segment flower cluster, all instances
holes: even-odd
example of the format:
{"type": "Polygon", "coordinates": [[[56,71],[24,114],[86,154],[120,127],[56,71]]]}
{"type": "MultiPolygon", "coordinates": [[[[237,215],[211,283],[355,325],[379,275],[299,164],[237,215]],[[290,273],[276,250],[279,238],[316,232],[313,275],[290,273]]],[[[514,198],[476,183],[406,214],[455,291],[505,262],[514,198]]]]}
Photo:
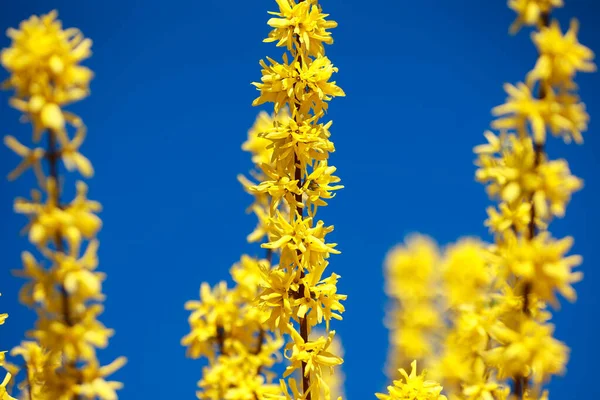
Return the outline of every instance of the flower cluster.
{"type": "Polygon", "coordinates": [[[185,308],[192,311],[189,317],[190,333],[182,339],[182,344],[187,347],[188,356],[192,358],[206,357],[209,361],[198,384],[200,389],[197,393],[197,398],[214,400],[227,399],[246,400],[263,399],[280,393],[279,385],[271,383],[274,375],[269,369],[277,362],[282,340],[263,329],[263,313],[252,305],[253,299],[257,296],[262,272],[270,267],[268,260],[258,260],[245,255],[231,268],[231,274],[236,284],[234,288],[228,288],[226,282],[221,282],[213,288],[204,282],[201,287],[199,301],[188,301],[185,308]]]}
{"type": "Polygon", "coordinates": [[[487,185],[488,194],[499,203],[498,208],[490,207],[486,224],[494,236],[494,244],[487,247],[489,267],[496,277],[486,309],[478,313],[482,330],[489,338],[486,351],[480,351],[485,368],[482,373],[489,378],[475,387],[464,387],[464,394],[499,387],[503,379],[513,379],[512,389],[505,383],[502,391],[516,398],[547,398],[543,385],[554,375],[563,373],[568,359],[569,348],[553,337],[554,326],[547,322],[552,316],[546,305],[558,306],[557,293],[572,301],[576,298],[572,284],[582,279],[582,273],[572,270],[583,262],[579,255],[567,255],[573,244],[573,238],[554,239],[547,229],[553,218],[563,216],[573,193],[581,189],[583,181],[572,175],[566,160],[550,160],[545,150],[547,133],[580,143],[589,118],[576,92],[577,86],[574,81],[577,72],[595,71],[592,52],[577,40],[578,24],[573,19],[569,30],[563,34],[558,22],[550,19],[552,8],[562,6],[562,1],[509,1],[509,6],[518,12],[517,24],[536,25],[532,38],[540,56],[522,84],[504,86],[509,96],[505,103],[493,109],[493,114],[498,117],[491,125],[500,133],[485,132],[488,143],[476,147],[477,180],[487,185]]]}
{"type": "Polygon", "coordinates": [[[324,45],[333,43],[329,29],[337,26],[335,22],[326,20],[317,1],[278,0],[279,10],[267,23],[273,28],[266,42],[276,41],[278,46],[286,46],[282,64],[270,58],[262,62],[262,81],[254,84],[261,94],[252,104],[258,105],[268,102],[274,103],[275,117],[271,125],[263,127],[257,137],[268,141],[269,162],[260,165],[265,177],[259,184],[247,187],[249,192],[268,198],[269,206],[265,209],[263,227],[269,241],[261,246],[272,251],[278,258],[273,267],[264,273],[257,305],[265,314],[264,324],[271,330],[291,339],[286,345],[285,354],[290,363],[283,377],[299,371],[302,377],[301,390],[293,379],[281,382],[284,399],[329,399],[331,394],[323,373],[342,363],[342,359],[329,350],[336,331],[329,330],[331,319],[340,319],[344,308],[341,302],[347,297],[337,293],[338,274],[324,275],[330,254],[338,254],[335,243],[328,243],[325,236],[334,229],[317,218],[317,210],[333,197],[335,191],[342,188],[334,174],[336,169],[328,164],[330,153],[335,150],[330,138],[331,122],[320,123],[331,99],[345,94],[330,77],[338,70],[325,55],[324,45]],[[324,322],[326,332],[316,339],[310,334],[313,327],[324,322]],[[279,113],[289,108],[289,117],[278,118],[279,113]]]}
{"type": "Polygon", "coordinates": [[[330,77],[338,70],[325,55],[324,44],[332,44],[330,29],[336,26],[335,22],[326,20],[317,1],[277,0],[280,10],[267,22],[273,29],[266,41],[276,41],[279,46],[287,46],[281,63],[269,58],[262,62],[262,81],[254,84],[261,94],[252,105],[273,102],[275,114],[272,125],[263,127],[257,137],[268,141],[270,161],[260,165],[265,177],[256,185],[248,186],[247,191],[268,198],[269,206],[265,208],[263,228],[269,240],[261,246],[272,251],[278,258],[271,269],[264,271],[257,305],[265,314],[264,324],[270,329],[290,339],[284,353],[290,363],[283,377],[299,371],[302,377],[301,389],[293,379],[282,381],[283,399],[328,399],[332,396],[322,372],[342,363],[342,359],[329,350],[335,334],[330,328],[330,319],[340,319],[344,308],[341,302],[347,297],[337,293],[338,274],[324,275],[330,254],[337,254],[336,243],[327,243],[326,236],[334,228],[317,219],[317,210],[334,196],[334,192],[342,187],[335,175],[336,168],[329,165],[329,154],[335,150],[330,138],[331,122],[320,123],[331,99],[345,94],[330,77]],[[310,334],[313,327],[324,322],[326,333],[315,339],[310,334]],[[289,108],[289,117],[279,118],[280,112],[289,108]]]}
{"type": "Polygon", "coordinates": [[[113,331],[103,326],[97,319],[103,310],[102,283],[106,276],[96,270],[98,265],[97,251],[99,244],[96,236],[103,222],[97,215],[101,204],[87,198],[88,186],[82,181],[78,181],[76,197],[68,204],[61,201],[62,181],[58,175],[61,162],[69,172],[75,170],[85,177],[92,177],[93,169],[89,160],[78,151],[86,135],[86,127],[78,116],[64,110],[64,106],[88,96],[92,71],[78,64],[90,56],[91,40],[85,39],[78,29],[63,29],[55,11],[41,17],[33,16],[20,24],[19,29],[9,29],[8,35],[12,40],[11,47],[3,50],[0,56],[1,62],[11,76],[3,83],[5,88],[15,90],[9,103],[23,114],[33,124],[33,142],[36,147],[30,148],[11,136],[5,137],[5,144],[23,159],[8,178],[14,179],[31,167],[34,171],[41,190],[33,190],[31,199],[17,198],[14,205],[15,212],[26,215],[30,221],[26,228],[30,241],[50,265],[47,269],[30,251],[22,254],[23,269],[17,273],[28,280],[21,291],[20,298],[23,303],[35,309],[38,318],[34,329],[27,333],[33,341],[25,341],[11,352],[24,358],[27,379],[21,389],[28,398],[62,400],[78,398],[112,400],[117,398],[116,390],[122,387],[122,383],[105,380],[108,376],[125,363],[123,356],[107,366],[101,366],[96,357],[96,349],[106,347],[113,331]],[[37,146],[42,139],[46,140],[47,146],[37,146]]]}

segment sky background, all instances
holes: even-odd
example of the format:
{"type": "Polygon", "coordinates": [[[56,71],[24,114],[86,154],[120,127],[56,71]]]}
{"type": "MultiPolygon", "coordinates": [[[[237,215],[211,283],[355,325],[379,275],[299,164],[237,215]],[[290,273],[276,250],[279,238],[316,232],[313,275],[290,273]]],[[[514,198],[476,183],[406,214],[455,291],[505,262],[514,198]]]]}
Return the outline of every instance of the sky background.
{"type": "MultiPolygon", "coordinates": [[[[251,168],[250,156],[239,148],[260,109],[250,106],[257,93],[251,82],[260,79],[259,59],[268,55],[280,59],[281,49],[261,41],[269,32],[267,11],[277,9],[274,0],[119,1],[29,0],[2,5],[0,30],[15,26],[33,13],[45,13],[56,7],[66,27],[76,26],[94,41],[92,58],[86,63],[96,72],[91,97],[73,107],[90,130],[82,151],[92,160],[97,173],[90,182],[89,197],[103,203],[100,257],[100,269],[109,275],[104,287],[107,298],[103,323],[117,331],[108,348],[99,353],[103,362],[125,354],[130,363],[113,377],[125,383],[120,399],[161,398],[194,399],[201,362],[187,359],[179,339],[188,332],[186,300],[196,298],[201,281],[213,284],[228,277],[228,269],[244,253],[262,256],[263,250],[244,241],[257,222],[244,211],[251,201],[235,178],[251,168]]],[[[387,332],[383,325],[385,299],[382,265],[386,252],[411,232],[423,232],[444,245],[466,234],[490,239],[482,224],[489,201],[482,185],[475,183],[472,147],[485,141],[482,134],[491,121],[490,109],[504,101],[503,83],[521,81],[534,64],[537,55],[526,29],[514,38],[507,33],[514,16],[503,1],[459,0],[392,1],[322,0],[322,6],[340,26],[333,31],[335,44],[327,48],[327,54],[340,71],[335,78],[348,96],[332,100],[327,118],[333,119],[332,138],[337,148],[332,160],[345,187],[319,215],[336,229],[330,236],[343,253],[331,258],[330,270],[342,276],[338,291],[349,294],[343,321],[334,325],[346,346],[345,369],[348,399],[370,398],[387,384],[383,371],[386,357],[387,332]]],[[[574,196],[565,218],[552,224],[554,236],[575,235],[575,252],[584,256],[584,281],[575,286],[580,297],[575,305],[565,302],[554,318],[558,337],[573,349],[566,377],[554,379],[550,386],[552,399],[594,398],[600,395],[595,364],[600,357],[597,341],[600,274],[598,267],[600,164],[600,74],[586,74],[577,78],[592,120],[583,146],[567,145],[550,138],[549,156],[568,158],[573,173],[585,179],[585,189],[574,196]]],[[[0,331],[0,348],[11,349],[33,324],[33,313],[17,303],[17,292],[23,281],[11,276],[10,270],[20,268],[20,252],[28,247],[26,238],[17,234],[27,220],[11,211],[14,196],[27,196],[34,182],[30,173],[12,184],[0,178],[0,248],[4,257],[0,274],[0,310],[11,315],[0,331]]],[[[565,26],[572,15],[581,19],[580,41],[600,53],[600,3],[596,0],[566,0],[566,7],[555,13],[565,26]]],[[[30,140],[30,126],[18,123],[19,113],[7,105],[9,93],[0,94],[0,134],[12,134],[27,144],[30,140]]],[[[9,172],[19,160],[4,147],[0,151],[0,176],[9,172]]],[[[7,37],[0,37],[0,48],[9,45],[7,37]]]]}

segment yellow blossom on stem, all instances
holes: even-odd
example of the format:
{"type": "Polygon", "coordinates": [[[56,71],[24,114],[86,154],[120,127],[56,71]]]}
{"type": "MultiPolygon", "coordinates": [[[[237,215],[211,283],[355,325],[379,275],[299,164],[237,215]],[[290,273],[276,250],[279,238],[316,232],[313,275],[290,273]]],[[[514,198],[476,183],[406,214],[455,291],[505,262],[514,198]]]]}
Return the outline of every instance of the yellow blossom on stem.
{"type": "Polygon", "coordinates": [[[198,383],[199,389],[196,394],[199,399],[219,400],[224,399],[262,399],[271,394],[280,394],[279,386],[272,383],[274,375],[269,369],[280,359],[279,350],[283,344],[282,340],[266,331],[263,322],[265,315],[260,309],[253,306],[253,302],[258,293],[261,272],[269,269],[269,260],[258,260],[243,254],[239,263],[234,264],[230,272],[237,285],[230,289],[225,282],[221,282],[212,289],[206,282],[201,285],[199,300],[186,302],[186,309],[192,311],[189,317],[190,333],[183,338],[181,342],[187,349],[188,356],[192,358],[208,357],[209,365],[204,368],[202,378],[198,383]]]}
{"type": "Polygon", "coordinates": [[[572,81],[577,71],[588,72],[594,72],[597,68],[592,61],[594,54],[590,49],[578,42],[577,34],[579,29],[578,20],[574,19],[571,22],[570,28],[563,36],[558,21],[553,21],[550,26],[541,28],[539,32],[532,33],[532,39],[537,48],[540,55],[534,69],[527,75],[527,81],[530,82],[542,81],[552,85],[564,86],[568,88],[572,88],[572,81]]]}
{"type": "Polygon", "coordinates": [[[336,21],[329,21],[325,19],[328,15],[321,13],[320,7],[315,0],[308,1],[284,0],[276,0],[280,10],[279,12],[269,12],[270,14],[278,16],[280,18],[272,18],[266,23],[270,26],[274,28],[263,42],[273,42],[277,41],[277,46],[287,46],[289,51],[295,48],[302,48],[308,55],[315,56],[320,54],[324,54],[323,44],[333,44],[333,39],[327,30],[337,27],[336,21]]]}
{"type": "Polygon", "coordinates": [[[511,33],[516,33],[522,25],[538,25],[542,22],[542,18],[550,13],[553,8],[559,8],[564,6],[563,0],[508,0],[508,6],[517,13],[517,18],[510,27],[511,33]]]}
{"type": "Polygon", "coordinates": [[[77,28],[64,29],[54,10],[47,15],[33,16],[20,24],[19,29],[8,29],[8,35],[12,40],[11,46],[0,53],[0,61],[10,74],[3,87],[15,91],[9,103],[23,114],[33,125],[33,143],[45,138],[48,147],[29,147],[10,135],[3,142],[23,160],[8,177],[13,180],[32,166],[42,191],[32,190],[32,200],[17,198],[14,204],[15,212],[28,216],[30,221],[24,230],[41,255],[51,262],[47,269],[29,251],[22,254],[23,269],[16,274],[28,280],[20,292],[21,302],[35,309],[37,316],[35,328],[26,333],[34,342],[24,342],[11,353],[24,359],[26,378],[20,386],[24,398],[43,400],[101,399],[117,400],[116,390],[122,387],[122,383],[105,380],[125,363],[123,356],[106,366],[100,366],[96,356],[97,349],[106,347],[113,330],[105,327],[98,319],[103,310],[102,282],[106,275],[96,271],[98,242],[96,237],[103,223],[97,214],[101,209],[100,203],[87,199],[88,186],[79,180],[75,197],[68,205],[62,202],[63,181],[60,169],[60,163],[69,171],[77,170],[85,178],[93,176],[93,165],[79,150],[86,136],[86,128],[81,118],[63,109],[66,105],[87,97],[93,73],[80,63],[91,55],[91,40],[84,37],[77,28]]]}
{"type": "Polygon", "coordinates": [[[486,361],[490,364],[498,367],[500,376],[504,377],[517,376],[531,376],[536,384],[546,381],[551,375],[562,374],[568,358],[569,349],[564,344],[552,337],[554,326],[546,324],[542,324],[527,318],[519,327],[517,332],[501,324],[496,324],[490,333],[502,345],[488,351],[485,355],[486,361]]]}

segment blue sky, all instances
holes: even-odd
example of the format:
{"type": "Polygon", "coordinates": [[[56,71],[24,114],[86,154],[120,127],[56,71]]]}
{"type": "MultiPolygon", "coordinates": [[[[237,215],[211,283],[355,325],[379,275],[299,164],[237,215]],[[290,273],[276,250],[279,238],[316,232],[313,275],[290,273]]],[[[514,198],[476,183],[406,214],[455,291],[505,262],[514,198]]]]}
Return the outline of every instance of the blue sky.
{"type": "MultiPolygon", "coordinates": [[[[275,1],[127,1],[107,0],[100,2],[32,0],[7,4],[0,14],[0,30],[12,27],[30,15],[57,8],[66,26],[76,26],[94,40],[94,54],[87,64],[96,72],[91,97],[73,107],[89,126],[89,135],[82,150],[97,168],[88,195],[104,204],[99,267],[109,276],[103,288],[108,297],[103,322],[117,331],[108,348],[100,353],[105,362],[125,354],[130,363],[114,377],[126,383],[121,399],[170,398],[193,399],[200,372],[200,362],[186,359],[179,340],[188,330],[184,301],[197,297],[201,281],[218,282],[243,252],[262,256],[261,249],[244,241],[256,221],[244,212],[251,199],[244,193],[235,177],[251,168],[249,156],[239,149],[259,109],[250,106],[257,93],[250,83],[260,78],[259,60],[267,55],[279,58],[281,50],[261,42],[268,32],[266,11],[276,9],[275,1]]],[[[345,187],[320,216],[336,228],[331,237],[343,254],[331,258],[331,270],[341,275],[340,292],[348,294],[345,318],[336,328],[346,347],[347,394],[350,399],[369,398],[387,385],[383,372],[388,332],[383,328],[384,304],[382,264],[386,251],[412,231],[430,234],[442,245],[467,234],[489,238],[482,224],[488,202],[483,187],[475,182],[472,147],[484,141],[482,134],[491,121],[490,109],[504,101],[503,83],[521,81],[537,58],[527,30],[512,38],[507,31],[514,17],[503,1],[459,0],[396,1],[322,0],[323,7],[339,25],[333,32],[336,43],[326,51],[339,70],[336,79],[348,96],[332,100],[328,117],[334,120],[331,134],[337,150],[332,158],[345,187]]],[[[567,157],[573,173],[585,179],[585,189],[574,196],[565,218],[552,224],[555,236],[575,235],[575,252],[584,256],[584,281],[576,285],[579,296],[576,304],[565,303],[555,318],[557,336],[573,348],[567,375],[550,383],[553,400],[599,395],[594,361],[600,358],[596,337],[598,326],[598,252],[600,213],[598,209],[600,148],[596,121],[600,120],[600,74],[580,75],[581,94],[592,118],[583,146],[565,145],[554,138],[548,147],[551,158],[567,157]]],[[[20,252],[27,247],[26,238],[16,235],[26,219],[12,214],[12,198],[28,194],[34,180],[29,176],[16,182],[0,181],[0,242],[4,266],[0,272],[0,308],[11,316],[1,331],[1,349],[11,348],[33,324],[33,314],[17,303],[18,288],[23,282],[11,276],[10,270],[20,268],[20,252]]],[[[556,13],[565,27],[572,15],[581,20],[580,41],[600,52],[600,4],[595,0],[566,0],[566,7],[556,13]]],[[[31,128],[18,122],[19,114],[7,106],[8,92],[0,94],[1,135],[12,134],[27,142],[31,128]]],[[[10,171],[18,160],[6,149],[0,149],[0,171],[10,171]]],[[[8,38],[0,37],[0,47],[8,46],[8,38]]]]}

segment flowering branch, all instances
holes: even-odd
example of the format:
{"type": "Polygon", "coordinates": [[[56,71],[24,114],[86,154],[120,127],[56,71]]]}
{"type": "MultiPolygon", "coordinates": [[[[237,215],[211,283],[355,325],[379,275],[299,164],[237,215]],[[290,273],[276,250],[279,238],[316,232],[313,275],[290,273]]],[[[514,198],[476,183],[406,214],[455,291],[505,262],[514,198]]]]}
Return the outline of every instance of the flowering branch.
{"type": "Polygon", "coordinates": [[[103,309],[101,285],[105,275],[96,271],[98,242],[96,236],[103,221],[95,214],[102,208],[98,202],[87,200],[87,185],[81,181],[77,182],[77,195],[71,203],[62,205],[60,199],[61,191],[59,169],[61,161],[69,171],[76,170],[84,177],[93,176],[93,168],[89,160],[78,151],[87,133],[81,118],[63,109],[68,104],[82,99],[88,95],[92,71],[78,64],[90,56],[91,41],[87,39],[76,29],[63,30],[55,11],[40,17],[34,16],[22,23],[19,30],[9,29],[8,33],[13,45],[1,52],[1,63],[11,73],[4,86],[16,92],[9,102],[33,123],[33,142],[39,142],[45,133],[48,140],[47,151],[40,148],[30,149],[11,136],[5,137],[5,144],[24,159],[10,175],[8,179],[15,179],[29,167],[33,168],[39,184],[46,195],[46,202],[42,204],[40,191],[32,191],[33,200],[15,199],[15,212],[27,215],[31,221],[26,228],[30,241],[51,264],[49,269],[42,268],[31,253],[23,252],[23,270],[16,273],[28,279],[20,294],[21,302],[36,309],[38,317],[35,328],[27,334],[35,341],[23,342],[10,353],[22,356],[25,360],[27,396],[31,399],[96,399],[113,400],[117,398],[116,390],[123,386],[118,382],[107,382],[105,378],[126,363],[122,356],[109,365],[101,367],[96,357],[96,348],[105,348],[113,331],[104,327],[97,319],[103,309]],[[42,159],[48,159],[48,176],[43,175],[42,159]],[[70,127],[76,130],[71,139],[68,131],[70,127]]]}

